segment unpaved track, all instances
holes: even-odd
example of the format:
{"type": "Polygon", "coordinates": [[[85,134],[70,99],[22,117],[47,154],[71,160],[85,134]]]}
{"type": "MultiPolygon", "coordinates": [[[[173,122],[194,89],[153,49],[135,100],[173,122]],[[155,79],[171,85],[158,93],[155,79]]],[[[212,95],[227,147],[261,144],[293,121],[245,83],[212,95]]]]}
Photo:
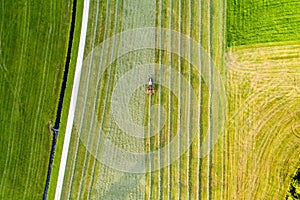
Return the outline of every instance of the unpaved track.
{"type": "Polygon", "coordinates": [[[79,84],[80,79],[83,60],[87,29],[88,21],[89,8],[90,0],[85,0],[84,3],[84,7],[83,12],[81,29],[80,40],[77,59],[73,86],[70,105],[67,122],[67,125],[65,135],[63,148],[60,165],[57,183],[55,197],[56,200],[60,199],[65,171],[71,136],[73,124],[75,109],[76,104],[77,100],[79,84]]]}

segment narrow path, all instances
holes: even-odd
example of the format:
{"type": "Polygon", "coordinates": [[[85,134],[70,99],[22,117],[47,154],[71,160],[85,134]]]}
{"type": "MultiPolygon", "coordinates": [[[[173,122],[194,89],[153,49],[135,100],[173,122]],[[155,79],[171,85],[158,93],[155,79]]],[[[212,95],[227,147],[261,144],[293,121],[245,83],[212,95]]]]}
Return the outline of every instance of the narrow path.
{"type": "Polygon", "coordinates": [[[65,135],[63,148],[60,165],[59,172],[56,189],[55,198],[56,200],[60,199],[61,194],[62,190],[63,180],[65,172],[67,157],[68,154],[71,135],[74,117],[75,109],[78,94],[80,75],[81,77],[81,72],[83,60],[85,44],[87,28],[88,23],[88,19],[90,0],[85,0],[84,5],[82,21],[80,38],[76,67],[72,92],[69,111],[68,115],[67,124],[65,135]]]}

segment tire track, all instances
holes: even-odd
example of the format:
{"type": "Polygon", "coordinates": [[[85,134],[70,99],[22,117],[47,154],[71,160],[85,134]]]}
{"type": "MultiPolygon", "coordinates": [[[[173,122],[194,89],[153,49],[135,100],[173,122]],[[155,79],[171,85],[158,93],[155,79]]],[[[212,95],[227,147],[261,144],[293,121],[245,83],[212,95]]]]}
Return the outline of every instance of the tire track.
{"type": "MultiPolygon", "coordinates": [[[[159,98],[158,96],[159,105],[160,105],[158,113],[159,113],[158,120],[158,126],[160,129],[162,114],[162,91],[163,87],[160,85],[158,90],[159,92],[159,98]]],[[[159,181],[158,179],[159,184],[158,193],[158,198],[161,199],[162,199],[162,180],[163,168],[159,168],[158,172],[159,176],[158,174],[159,181]]],[[[161,29],[163,26],[163,19],[162,15],[163,15],[162,11],[163,9],[162,0],[160,0],[159,3],[159,24],[161,29]]],[[[163,55],[161,50],[159,50],[159,63],[160,61],[159,73],[162,74],[162,69],[163,59],[162,57],[163,55]]],[[[158,139],[158,145],[157,143],[158,148],[161,148],[162,135],[163,131],[162,129],[160,130],[158,129],[159,133],[158,131],[159,136],[158,139]]],[[[160,164],[163,162],[162,157],[162,153],[160,150],[160,152],[158,155],[158,166],[163,166],[160,164]]],[[[161,31],[160,34],[160,38],[159,45],[162,46],[163,46],[163,36],[161,31]]],[[[160,83],[162,83],[162,76],[160,76],[160,83]]]]}
{"type": "MultiPolygon", "coordinates": [[[[182,70],[182,65],[181,58],[178,59],[179,73],[179,101],[178,99],[179,107],[179,121],[178,130],[179,128],[178,134],[182,134],[181,126],[182,124],[181,118],[182,114],[182,107],[181,109],[182,101],[182,82],[181,78],[182,70]]],[[[181,171],[181,162],[182,158],[180,156],[180,159],[178,161],[178,179],[179,177],[178,195],[180,200],[182,198],[181,193],[181,187],[180,183],[182,182],[181,171]]],[[[179,22],[179,32],[182,33],[181,14],[182,16],[182,0],[180,0],[179,3],[179,18],[178,16],[179,22]]],[[[179,136],[178,138],[178,154],[179,156],[182,150],[181,147],[181,140],[179,136]]],[[[181,56],[182,54],[182,44],[181,39],[180,37],[179,44],[179,50],[181,56]]]]}
{"type": "MultiPolygon", "coordinates": [[[[168,133],[169,131],[168,143],[169,147],[168,152],[169,150],[168,158],[168,162],[171,163],[172,154],[172,148],[170,144],[172,140],[172,130],[173,132],[172,125],[172,84],[172,70],[170,70],[169,87],[169,122],[168,133]]],[[[171,200],[172,198],[172,165],[170,164],[168,167],[168,178],[169,176],[168,185],[169,185],[168,190],[168,199],[171,200]]],[[[172,49],[173,39],[172,34],[170,34],[170,52],[173,52],[172,49]]],[[[170,17],[170,30],[173,30],[173,25],[172,14],[170,17]]],[[[172,60],[173,58],[172,53],[170,53],[170,67],[172,68],[173,63],[172,60]]],[[[173,10],[173,1],[171,0],[170,3],[170,7],[171,13],[173,10]]]]}
{"type": "Polygon", "coordinates": [[[212,199],[212,190],[211,192],[212,184],[212,175],[211,177],[212,169],[212,151],[211,153],[212,145],[212,135],[213,123],[212,114],[213,116],[212,107],[212,99],[213,99],[212,95],[214,86],[213,85],[213,72],[212,68],[213,64],[212,58],[213,54],[213,43],[212,39],[213,35],[213,29],[212,25],[213,17],[212,8],[213,10],[213,4],[212,0],[209,0],[208,7],[209,19],[208,21],[209,31],[208,35],[209,45],[208,49],[209,53],[209,59],[210,57],[209,64],[209,72],[210,76],[209,83],[209,122],[208,127],[209,133],[208,138],[209,136],[208,145],[208,183],[207,187],[208,199],[212,199]]]}
{"type": "MultiPolygon", "coordinates": [[[[201,127],[202,127],[202,119],[203,119],[202,115],[203,109],[202,111],[203,99],[203,90],[202,79],[201,77],[203,73],[203,58],[202,60],[203,55],[202,51],[198,51],[200,52],[199,59],[200,57],[200,76],[201,74],[199,81],[200,101],[199,99],[199,123],[200,121],[199,128],[199,135],[198,148],[199,150],[198,155],[200,155],[202,154],[201,150],[202,142],[202,135],[203,135],[202,131],[203,131],[201,127]]],[[[198,179],[198,186],[199,184],[198,191],[198,199],[201,200],[201,189],[202,183],[201,179],[202,165],[202,161],[201,156],[199,156],[198,163],[198,175],[197,173],[198,179]]],[[[200,34],[199,42],[201,46],[203,43],[203,9],[204,5],[203,4],[203,0],[199,0],[200,2],[200,30],[200,34]]]]}
{"type": "MultiPolygon", "coordinates": [[[[191,185],[190,178],[191,174],[190,173],[191,159],[192,157],[192,143],[189,142],[192,141],[193,137],[192,134],[192,126],[191,119],[193,114],[192,90],[192,67],[193,67],[191,63],[189,63],[188,76],[189,87],[188,96],[188,108],[189,112],[188,117],[188,139],[187,143],[190,144],[191,144],[189,147],[188,145],[188,150],[187,173],[187,199],[191,199],[190,195],[191,189],[191,185]]],[[[192,32],[192,25],[194,21],[193,22],[192,10],[193,0],[189,0],[189,6],[188,4],[189,14],[189,36],[191,39],[190,38],[189,49],[189,60],[192,60],[192,55],[193,57],[192,50],[193,46],[192,45],[193,42],[192,37],[193,39],[192,32]]]]}

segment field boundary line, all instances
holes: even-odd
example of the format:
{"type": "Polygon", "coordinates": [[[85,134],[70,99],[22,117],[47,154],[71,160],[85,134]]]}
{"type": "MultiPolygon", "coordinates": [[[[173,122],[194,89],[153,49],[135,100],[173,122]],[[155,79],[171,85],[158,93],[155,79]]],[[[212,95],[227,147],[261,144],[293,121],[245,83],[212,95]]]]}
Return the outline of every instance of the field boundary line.
{"type": "Polygon", "coordinates": [[[79,87],[79,83],[81,74],[83,60],[84,52],[86,37],[88,21],[88,17],[89,11],[90,0],[85,0],[84,3],[82,22],[80,38],[78,53],[75,71],[74,81],[73,85],[71,98],[69,111],[68,115],[67,124],[64,141],[63,148],[60,165],[56,188],[55,197],[56,200],[60,199],[61,195],[64,176],[65,172],[66,164],[69,148],[72,130],[73,122],[74,120],[75,108],[77,100],[79,87]]]}

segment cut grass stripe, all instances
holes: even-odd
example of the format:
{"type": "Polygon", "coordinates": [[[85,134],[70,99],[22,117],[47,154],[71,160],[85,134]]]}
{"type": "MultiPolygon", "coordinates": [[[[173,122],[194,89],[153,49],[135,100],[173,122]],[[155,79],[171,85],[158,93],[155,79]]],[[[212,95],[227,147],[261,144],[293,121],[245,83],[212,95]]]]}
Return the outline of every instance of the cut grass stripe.
{"type": "MultiPolygon", "coordinates": [[[[112,74],[116,74],[111,72],[113,72],[115,67],[114,64],[111,64],[109,71],[109,76],[107,82],[110,84],[107,84],[106,96],[104,105],[104,109],[102,119],[103,120],[100,127],[101,127],[100,130],[103,130],[103,122],[106,117],[104,117],[107,113],[109,108],[107,105],[108,100],[110,96],[111,92],[112,89],[111,84],[113,81],[112,74]]],[[[91,135],[92,133],[92,137],[96,125],[94,125],[95,117],[99,102],[98,99],[98,91],[100,90],[97,90],[96,96],[97,102],[96,100],[95,104],[92,116],[93,116],[92,121],[89,132],[90,132],[88,141],[89,140],[91,140],[90,134],[91,135]]],[[[117,0],[117,2],[115,8],[115,16],[113,29],[114,35],[116,34],[117,26],[118,21],[119,23],[118,16],[118,10],[119,0],[117,0]]],[[[84,165],[83,170],[84,170],[81,180],[80,190],[82,191],[82,186],[84,181],[87,181],[87,177],[84,178],[84,174],[86,173],[87,169],[86,170],[86,165],[84,165]]],[[[116,44],[114,42],[112,50],[112,55],[111,59],[112,59],[114,55],[115,49],[116,44]]],[[[100,80],[97,84],[97,88],[99,87],[98,85],[100,85],[100,80]]],[[[101,141],[98,142],[100,143],[96,143],[99,145],[101,144],[101,141]]],[[[78,196],[79,198],[83,198],[79,195],[78,196]]],[[[95,158],[91,157],[92,160],[95,160],[93,159],[95,158]]],[[[89,158],[86,158],[86,162],[87,160],[89,158]]],[[[101,136],[98,138],[101,139],[101,136]]],[[[97,155],[96,158],[94,159],[97,159],[97,155]]],[[[100,78],[99,75],[98,78],[100,78]]],[[[99,134],[102,135],[102,133],[99,134]]],[[[90,160],[89,163],[91,162],[90,160]]]]}
{"type": "MultiPolygon", "coordinates": [[[[76,152],[75,157],[75,163],[72,170],[72,173],[70,182],[71,182],[69,190],[67,199],[71,199],[70,198],[72,194],[75,173],[77,166],[77,161],[79,154],[80,141],[80,137],[82,129],[83,123],[83,117],[85,114],[85,109],[87,101],[88,94],[89,90],[86,90],[85,94],[84,107],[82,115],[80,121],[79,131],[78,135],[76,152]]],[[[106,36],[106,31],[108,28],[108,22],[109,20],[108,15],[108,11],[105,19],[106,23],[104,31],[104,39],[106,36]]],[[[92,58],[89,65],[88,75],[88,79],[87,82],[91,81],[90,80],[90,76],[92,65],[92,58]]],[[[94,48],[93,48],[95,44],[95,40],[93,40],[92,47],[92,54],[94,48]]],[[[108,2],[106,10],[108,10],[108,9],[110,5],[108,2]]],[[[96,29],[96,28],[95,26],[94,33],[95,35],[96,29]]],[[[98,17],[96,20],[98,21],[98,17]]],[[[98,23],[97,21],[96,23],[98,23]]],[[[92,9],[92,6],[91,7],[92,9]]],[[[98,7],[97,8],[98,10],[98,7]]]]}

